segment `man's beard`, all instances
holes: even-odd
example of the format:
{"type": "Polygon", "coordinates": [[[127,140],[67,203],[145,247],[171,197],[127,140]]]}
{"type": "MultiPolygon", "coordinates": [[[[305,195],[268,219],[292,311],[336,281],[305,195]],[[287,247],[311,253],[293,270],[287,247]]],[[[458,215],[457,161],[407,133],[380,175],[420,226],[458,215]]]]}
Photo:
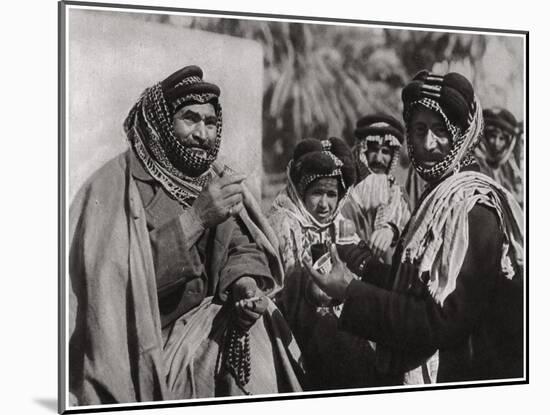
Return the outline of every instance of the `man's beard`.
{"type": "Polygon", "coordinates": [[[215,160],[217,156],[219,147],[214,142],[210,145],[195,146],[205,151],[196,151],[191,148],[180,143],[176,145],[170,142],[172,145],[169,144],[163,147],[168,159],[177,170],[187,176],[194,177],[198,177],[207,171],[215,160]]]}
{"type": "Polygon", "coordinates": [[[388,166],[382,163],[376,162],[374,162],[369,164],[369,167],[373,173],[378,174],[387,174],[388,172],[388,166]]]}

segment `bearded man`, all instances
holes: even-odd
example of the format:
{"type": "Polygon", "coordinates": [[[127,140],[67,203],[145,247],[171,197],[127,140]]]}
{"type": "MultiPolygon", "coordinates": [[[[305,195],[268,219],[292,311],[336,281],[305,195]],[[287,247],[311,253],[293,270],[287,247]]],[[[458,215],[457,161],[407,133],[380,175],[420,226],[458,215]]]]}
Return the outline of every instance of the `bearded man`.
{"type": "Polygon", "coordinates": [[[495,108],[485,109],[483,113],[485,125],[483,137],[476,151],[476,156],[480,165],[481,171],[499,183],[514,195],[519,204],[523,206],[523,181],[521,169],[515,157],[517,152],[517,148],[521,146],[520,137],[520,126],[513,114],[509,111],[503,108],[495,108]]]}
{"type": "Polygon", "coordinates": [[[330,273],[322,274],[307,265],[313,278],[330,296],[344,301],[339,323],[341,329],[377,342],[377,367],[395,383],[414,384],[521,378],[524,374],[523,346],[524,342],[523,321],[523,224],[521,208],[510,193],[496,182],[480,172],[472,153],[483,130],[483,118],[480,104],[469,81],[460,74],[450,72],[443,77],[423,70],[402,90],[409,156],[415,169],[428,185],[397,246],[391,267],[370,260],[371,254],[366,250],[344,265],[333,246],[332,253],[334,266],[330,273]],[[362,281],[355,279],[351,271],[362,276],[362,281]]]}
{"type": "Polygon", "coordinates": [[[299,353],[294,340],[280,313],[266,295],[275,293],[281,282],[281,266],[277,256],[276,239],[243,181],[245,177],[216,162],[221,141],[222,113],[218,86],[203,81],[202,69],[189,65],[144,91],[123,124],[131,147],[97,171],[80,190],[70,208],[69,380],[73,403],[80,405],[211,397],[215,396],[299,391],[299,353]]]}
{"type": "Polygon", "coordinates": [[[362,240],[367,241],[367,245],[376,257],[380,257],[389,252],[389,248],[394,246],[410,216],[409,207],[403,190],[394,177],[393,172],[398,161],[403,137],[404,129],[401,123],[393,117],[385,114],[377,114],[364,116],[357,123],[355,131],[357,142],[353,150],[356,160],[358,181],[350,193],[349,201],[344,207],[342,214],[353,221],[357,229],[357,233],[362,240]]]}

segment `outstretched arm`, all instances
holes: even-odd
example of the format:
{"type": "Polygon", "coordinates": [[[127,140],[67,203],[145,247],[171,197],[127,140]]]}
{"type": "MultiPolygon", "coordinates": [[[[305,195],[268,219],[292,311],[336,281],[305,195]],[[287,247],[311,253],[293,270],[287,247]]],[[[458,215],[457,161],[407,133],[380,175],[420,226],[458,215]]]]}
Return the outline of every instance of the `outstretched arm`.
{"type": "MultiPolygon", "coordinates": [[[[499,267],[500,250],[503,239],[495,213],[487,208],[476,205],[469,214],[469,245],[462,268],[457,278],[456,288],[445,300],[443,306],[436,303],[424,285],[413,286],[411,290],[402,293],[387,290],[368,283],[350,280],[343,291],[335,294],[344,298],[344,306],[340,321],[341,328],[352,333],[387,345],[396,349],[424,349],[443,348],[466,338],[481,315],[487,310],[499,267]]],[[[327,279],[317,281],[328,291],[342,286],[343,276],[338,284],[331,282],[327,279]]]]}

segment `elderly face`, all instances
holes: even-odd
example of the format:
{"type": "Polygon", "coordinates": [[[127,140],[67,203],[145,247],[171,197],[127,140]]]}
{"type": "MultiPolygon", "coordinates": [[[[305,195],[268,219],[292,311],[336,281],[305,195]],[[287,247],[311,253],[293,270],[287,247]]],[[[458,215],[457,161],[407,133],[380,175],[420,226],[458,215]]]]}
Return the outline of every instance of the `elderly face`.
{"type": "Polygon", "coordinates": [[[443,159],[449,152],[451,147],[452,139],[451,133],[447,129],[443,117],[436,112],[419,106],[413,113],[408,128],[408,138],[411,142],[415,158],[418,164],[425,168],[430,168],[443,159]]]}
{"type": "Polygon", "coordinates": [[[487,150],[490,156],[497,158],[503,155],[503,154],[508,147],[510,143],[511,139],[510,135],[506,133],[501,129],[493,126],[488,126],[485,130],[484,135],[487,150]]]}
{"type": "Polygon", "coordinates": [[[214,106],[209,103],[204,104],[194,104],[185,106],[178,110],[174,116],[173,123],[176,137],[181,144],[200,155],[205,154],[207,150],[213,147],[215,143],[217,135],[217,117],[214,106]]]}
{"type": "Polygon", "coordinates": [[[308,211],[321,223],[328,223],[338,203],[338,182],[337,178],[319,178],[311,183],[307,188],[304,194],[304,203],[308,211]]]}
{"type": "Polygon", "coordinates": [[[378,174],[382,174],[387,173],[392,157],[392,150],[389,146],[385,144],[381,144],[374,142],[369,142],[367,146],[366,155],[367,160],[370,168],[374,173],[378,174]]]}

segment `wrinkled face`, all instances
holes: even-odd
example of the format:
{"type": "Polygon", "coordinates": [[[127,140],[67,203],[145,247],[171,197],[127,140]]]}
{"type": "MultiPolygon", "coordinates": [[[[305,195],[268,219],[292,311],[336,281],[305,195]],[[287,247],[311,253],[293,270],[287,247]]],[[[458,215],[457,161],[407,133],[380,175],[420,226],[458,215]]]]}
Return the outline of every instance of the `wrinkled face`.
{"type": "Polygon", "coordinates": [[[443,117],[436,112],[422,107],[417,107],[413,113],[408,128],[408,138],[411,142],[415,158],[418,164],[427,169],[432,167],[446,156],[450,151],[452,140],[452,134],[447,130],[443,117]]]}
{"type": "Polygon", "coordinates": [[[185,106],[179,109],[174,116],[173,123],[176,137],[181,144],[192,151],[198,153],[198,155],[204,155],[206,151],[214,146],[217,136],[217,117],[214,106],[208,102],[204,104],[193,104],[185,106]]]}
{"type": "Polygon", "coordinates": [[[484,136],[486,144],[486,148],[490,156],[494,158],[498,158],[501,157],[508,147],[510,145],[511,139],[510,135],[506,133],[501,129],[497,127],[487,126],[485,129],[484,136]]]}
{"type": "Polygon", "coordinates": [[[387,173],[389,168],[392,157],[392,149],[387,145],[374,142],[369,142],[367,146],[366,156],[368,163],[369,167],[374,173],[379,174],[383,174],[387,173]]]}
{"type": "Polygon", "coordinates": [[[332,178],[320,178],[312,182],[307,188],[303,197],[306,208],[320,223],[328,223],[338,203],[338,182],[337,178],[330,177],[332,178]]]}

